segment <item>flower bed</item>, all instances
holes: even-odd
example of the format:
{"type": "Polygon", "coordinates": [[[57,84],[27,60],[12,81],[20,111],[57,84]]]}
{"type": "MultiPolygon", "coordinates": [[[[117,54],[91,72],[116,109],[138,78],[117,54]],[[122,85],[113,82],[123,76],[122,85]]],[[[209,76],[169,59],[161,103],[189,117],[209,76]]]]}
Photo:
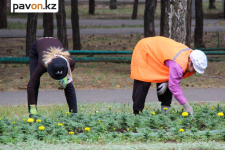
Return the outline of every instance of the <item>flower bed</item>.
{"type": "Polygon", "coordinates": [[[147,107],[143,112],[136,116],[131,113],[122,112],[118,113],[111,107],[108,108],[108,111],[100,112],[96,109],[89,113],[83,113],[81,109],[78,114],[68,113],[70,112],[65,113],[61,110],[52,119],[39,115],[32,118],[22,119],[18,121],[13,121],[5,117],[0,118],[0,143],[13,143],[21,141],[27,142],[26,141],[34,139],[51,143],[64,142],[74,142],[79,143],[86,142],[91,143],[95,142],[118,141],[144,141],[148,142],[157,141],[166,141],[175,142],[203,140],[204,141],[214,140],[219,141],[225,141],[225,116],[224,118],[225,108],[218,104],[214,107],[208,107],[205,105],[202,109],[202,105],[195,105],[194,110],[194,116],[189,115],[181,109],[180,110],[170,109],[169,114],[162,113],[158,110],[152,111],[147,107]]]}

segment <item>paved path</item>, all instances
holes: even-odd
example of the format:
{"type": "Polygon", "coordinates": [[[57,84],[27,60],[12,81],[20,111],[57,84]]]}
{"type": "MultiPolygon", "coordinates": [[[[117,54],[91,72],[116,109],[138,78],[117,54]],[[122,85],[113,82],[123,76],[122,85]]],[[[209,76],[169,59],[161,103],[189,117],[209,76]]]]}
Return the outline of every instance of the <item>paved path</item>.
{"type": "MultiPolygon", "coordinates": [[[[139,28],[106,28],[84,29],[80,29],[80,35],[98,35],[123,34],[143,34],[144,32],[143,26],[139,28]]],[[[143,24],[143,20],[80,20],[80,25],[100,25],[104,26],[109,25],[141,25],[143,24]]],[[[204,20],[204,24],[208,26],[204,26],[204,32],[208,32],[225,31],[225,26],[214,26],[214,25],[222,20],[215,19],[217,20],[208,19],[210,20],[204,20]],[[210,26],[207,25],[211,24],[210,25],[210,26]]],[[[26,37],[26,30],[16,30],[4,29],[0,29],[0,37],[8,37],[6,38],[12,37],[16,38],[17,37],[26,37]]],[[[10,19],[7,21],[16,22],[20,21],[21,23],[25,23],[27,19],[18,19],[20,20],[14,19],[10,19]]],[[[42,29],[38,29],[36,35],[38,37],[42,37],[43,35],[44,30],[42,29]]],[[[68,36],[72,36],[72,29],[67,29],[67,34],[68,36]]],[[[160,29],[159,27],[155,27],[155,30],[156,34],[160,34],[160,29]]],[[[159,20],[155,20],[155,26],[160,25],[159,24],[159,20]]],[[[54,29],[54,35],[52,36],[57,36],[57,29],[54,29]]],[[[67,20],[67,25],[71,24],[71,20],[67,20]]],[[[42,20],[38,20],[38,24],[42,24],[42,20]]],[[[192,32],[194,32],[194,27],[193,25],[192,28],[192,32]]],[[[195,22],[196,21],[193,21],[194,26],[195,22]]]]}
{"type": "MultiPolygon", "coordinates": [[[[84,102],[91,103],[95,102],[114,103],[132,103],[132,91],[131,89],[125,90],[121,89],[123,90],[76,90],[77,97],[78,101],[78,103],[84,102]]],[[[183,91],[184,95],[188,101],[204,101],[204,102],[208,101],[220,102],[225,101],[225,97],[224,94],[225,90],[224,88],[218,89],[212,88],[214,89],[200,89],[185,88],[183,91]]],[[[27,105],[27,92],[25,91],[22,91],[18,92],[0,92],[0,105],[27,105]]],[[[40,91],[39,96],[38,105],[63,104],[66,104],[66,100],[63,91],[40,91]]],[[[156,90],[154,89],[150,89],[146,101],[149,102],[157,102],[156,90]]],[[[178,102],[174,99],[173,97],[173,102],[178,102]]]]}
{"type": "MultiPolygon", "coordinates": [[[[128,25],[142,25],[144,24],[144,20],[79,20],[79,25],[82,26],[92,25],[95,26],[111,26],[128,25]]],[[[210,26],[214,26],[217,22],[218,23],[225,20],[223,19],[204,19],[204,25],[210,26]]],[[[17,23],[19,22],[25,24],[27,23],[27,19],[20,19],[12,18],[8,18],[7,21],[9,23],[17,23]]],[[[42,25],[43,23],[43,19],[38,19],[37,21],[37,25],[42,25]]],[[[156,26],[160,25],[160,20],[154,20],[154,25],[156,26]]],[[[67,25],[72,25],[70,19],[67,19],[66,22],[67,25]]],[[[195,19],[192,19],[192,25],[195,25],[195,19]]],[[[56,19],[54,19],[54,25],[56,25],[56,19]]]]}
{"type": "MultiPolygon", "coordinates": [[[[117,28],[103,29],[97,28],[99,29],[80,29],[80,35],[104,35],[121,34],[127,35],[132,34],[144,34],[144,29],[142,28],[117,28]]],[[[0,37],[11,38],[27,37],[26,36],[26,30],[8,30],[2,29],[4,30],[0,30],[0,37]]],[[[204,32],[216,32],[225,31],[225,26],[204,26],[204,32]]],[[[43,35],[44,30],[42,29],[38,30],[37,31],[36,36],[38,37],[42,37],[43,35]]],[[[72,36],[72,29],[67,29],[67,36],[72,36]]],[[[155,28],[155,33],[158,34],[160,33],[160,28],[158,27],[155,28]]],[[[54,29],[54,35],[52,36],[57,36],[57,31],[58,30],[54,29]]],[[[193,34],[194,31],[194,27],[191,28],[193,34]]]]}

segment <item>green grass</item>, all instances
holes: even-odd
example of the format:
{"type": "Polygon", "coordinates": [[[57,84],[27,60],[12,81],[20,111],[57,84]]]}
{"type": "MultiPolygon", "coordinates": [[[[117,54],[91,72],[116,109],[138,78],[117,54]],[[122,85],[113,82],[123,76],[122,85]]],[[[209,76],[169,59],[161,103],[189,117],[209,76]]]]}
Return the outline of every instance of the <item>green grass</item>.
{"type": "MultiPolygon", "coordinates": [[[[207,143],[203,134],[199,139],[195,140],[188,137],[182,140],[176,139],[176,141],[164,139],[163,142],[153,139],[146,141],[142,141],[137,137],[131,137],[127,139],[121,139],[119,135],[111,141],[109,137],[103,136],[106,139],[99,139],[96,141],[92,141],[88,139],[85,141],[81,141],[71,138],[72,141],[68,140],[68,136],[69,135],[65,135],[66,139],[48,139],[48,137],[43,141],[34,140],[34,136],[27,135],[33,138],[28,138],[27,142],[21,142],[21,141],[10,143],[0,144],[0,149],[225,149],[225,143],[216,139],[212,137],[207,143]]],[[[116,113],[119,116],[125,114],[129,116],[129,113],[132,113],[132,104],[126,103],[124,104],[120,103],[78,103],[78,114],[83,114],[88,117],[91,113],[94,117],[103,114],[109,115],[109,105],[111,108],[112,115],[116,113]],[[95,111],[99,111],[97,113],[95,116],[95,111]]],[[[0,116],[3,120],[4,117],[8,118],[7,122],[11,125],[13,121],[19,131],[20,127],[19,122],[23,124],[22,119],[28,119],[28,116],[26,106],[0,106],[0,116]]],[[[38,111],[42,117],[42,118],[47,117],[49,122],[58,115],[61,110],[64,117],[60,119],[66,121],[66,117],[69,120],[66,115],[68,109],[67,105],[50,105],[48,106],[38,106],[38,111]]],[[[213,109],[217,109],[218,102],[193,102],[191,104],[196,112],[203,111],[202,117],[204,114],[204,108],[207,107],[209,112],[213,106],[213,109]]],[[[147,102],[145,106],[149,109],[144,111],[157,111],[157,109],[160,109],[160,102],[155,103],[147,102]]],[[[182,106],[177,103],[173,103],[169,113],[170,114],[174,113],[175,110],[181,111],[182,106]]],[[[222,110],[224,108],[225,102],[221,102],[219,105],[222,110]]],[[[201,119],[205,120],[207,118],[195,118],[201,120],[201,119]]],[[[22,137],[18,133],[18,139],[22,137]]],[[[137,117],[131,116],[135,119],[139,119],[137,117]]],[[[31,126],[36,127],[36,123],[31,126]]],[[[158,114],[160,118],[163,115],[158,114]]],[[[175,119],[174,123],[176,124],[177,120],[175,119]]],[[[140,133],[143,132],[140,127],[140,133]]],[[[167,132],[172,130],[168,128],[167,132]]],[[[80,121],[73,120],[78,123],[80,121]]],[[[5,136],[9,136],[6,132],[5,136]]],[[[100,119],[96,118],[97,122],[100,119]]],[[[64,122],[66,127],[67,122],[64,122]]],[[[108,132],[104,134],[108,135],[108,132]]],[[[95,132],[90,134],[96,134],[95,132]]],[[[41,121],[45,122],[44,119],[41,121]]],[[[210,124],[205,124],[208,126],[210,124]]],[[[80,135],[75,135],[76,137],[80,135]]],[[[83,121],[85,120],[83,117],[83,121]]],[[[141,118],[142,116],[138,117],[141,118]]]]}

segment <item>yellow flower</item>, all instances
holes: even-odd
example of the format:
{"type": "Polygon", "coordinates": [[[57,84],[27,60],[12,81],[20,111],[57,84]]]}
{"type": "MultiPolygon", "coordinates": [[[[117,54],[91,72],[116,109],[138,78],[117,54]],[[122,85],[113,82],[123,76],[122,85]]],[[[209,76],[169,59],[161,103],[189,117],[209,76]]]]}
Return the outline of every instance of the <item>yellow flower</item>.
{"type": "Polygon", "coordinates": [[[127,128],[127,132],[128,131],[131,129],[127,128]]]}
{"type": "Polygon", "coordinates": [[[66,112],[66,114],[69,114],[71,112],[66,112]]]}
{"type": "Polygon", "coordinates": [[[165,110],[169,109],[165,107],[166,108],[162,108],[165,110]]]}
{"type": "Polygon", "coordinates": [[[27,121],[25,120],[27,119],[23,119],[23,122],[27,121]]]}
{"type": "Polygon", "coordinates": [[[110,109],[113,107],[109,106],[109,110],[110,109]]]}
{"type": "Polygon", "coordinates": [[[89,131],[91,129],[89,127],[85,127],[85,131],[89,131]]]}
{"type": "Polygon", "coordinates": [[[37,119],[36,122],[41,122],[41,119],[37,119]]]}
{"type": "Polygon", "coordinates": [[[63,126],[63,124],[62,123],[58,123],[58,126],[63,126]]]}
{"type": "Polygon", "coordinates": [[[114,126],[113,130],[115,131],[116,129],[114,126]]]}
{"type": "Polygon", "coordinates": [[[1,121],[1,117],[0,119],[1,121]]]}
{"type": "Polygon", "coordinates": [[[15,122],[12,123],[15,124],[15,122]]]}
{"type": "Polygon", "coordinates": [[[211,107],[212,111],[214,108],[215,107],[211,107]]]}
{"type": "Polygon", "coordinates": [[[148,109],[148,107],[145,108],[148,109]]]}
{"type": "Polygon", "coordinates": [[[182,121],[179,121],[180,124],[182,124],[182,121]]]}
{"type": "Polygon", "coordinates": [[[82,111],[82,107],[80,110],[82,111]]]}
{"type": "Polygon", "coordinates": [[[141,114],[141,111],[139,111],[139,114],[141,114]]]}
{"type": "Polygon", "coordinates": [[[27,122],[31,123],[35,121],[34,120],[33,118],[29,118],[28,120],[27,118],[27,122]]]}
{"type": "Polygon", "coordinates": [[[101,123],[101,120],[98,120],[99,123],[101,123]]]}
{"type": "Polygon", "coordinates": [[[180,132],[184,132],[184,129],[179,129],[180,132]]]}
{"type": "Polygon", "coordinates": [[[120,85],[116,85],[116,87],[120,88],[120,85]]]}
{"type": "Polygon", "coordinates": [[[183,111],[182,116],[188,116],[188,112],[184,112],[183,111]]]}
{"type": "Polygon", "coordinates": [[[155,112],[151,112],[152,115],[155,115],[155,112]]]}
{"type": "Polygon", "coordinates": [[[184,108],[181,108],[182,111],[184,108]]]}
{"type": "Polygon", "coordinates": [[[58,119],[55,120],[58,122],[58,119]]]}
{"type": "Polygon", "coordinates": [[[74,132],[69,132],[70,135],[74,135],[74,132]]]}
{"type": "Polygon", "coordinates": [[[40,125],[39,130],[44,130],[46,128],[43,126],[41,126],[40,125]]]}
{"type": "Polygon", "coordinates": [[[222,112],[220,112],[216,115],[220,116],[224,116],[224,113],[222,112]]]}

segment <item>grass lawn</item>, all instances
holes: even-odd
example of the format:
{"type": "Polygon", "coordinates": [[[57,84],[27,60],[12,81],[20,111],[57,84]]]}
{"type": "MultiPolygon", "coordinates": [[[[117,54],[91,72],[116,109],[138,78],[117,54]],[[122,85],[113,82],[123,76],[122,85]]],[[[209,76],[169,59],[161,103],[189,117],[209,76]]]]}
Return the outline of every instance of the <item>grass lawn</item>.
{"type": "MultiPolygon", "coordinates": [[[[147,102],[143,113],[139,116],[134,116],[132,113],[132,105],[128,104],[114,103],[78,103],[78,116],[72,116],[67,114],[68,109],[68,105],[60,105],[38,106],[39,116],[35,119],[41,119],[41,122],[29,124],[26,120],[28,119],[28,115],[26,106],[0,106],[0,125],[3,121],[9,125],[4,129],[17,135],[2,132],[4,137],[9,137],[4,140],[5,144],[1,143],[3,138],[0,137],[0,149],[225,149],[225,144],[222,139],[223,134],[222,133],[224,121],[224,117],[217,116],[218,111],[224,111],[225,102],[219,104],[215,102],[195,102],[191,103],[194,110],[194,116],[189,116],[185,117],[180,114],[182,113],[181,106],[177,103],[173,103],[167,115],[159,113],[160,103],[153,103],[147,102]],[[72,130],[76,134],[70,135],[64,133],[62,137],[57,138],[52,136],[55,131],[62,129],[66,132],[72,130]],[[43,133],[34,129],[42,125],[46,128],[43,130],[44,136],[44,140],[39,140],[37,134],[43,133]],[[130,130],[122,131],[122,127],[119,131],[119,126],[123,126],[125,121],[130,130]],[[184,133],[171,133],[176,129],[184,128],[184,133]],[[90,126],[90,131],[87,132],[77,129],[87,127],[85,126],[90,126]],[[110,123],[114,123],[113,127],[117,127],[114,131],[109,129],[110,123]],[[148,118],[153,118],[156,122],[148,124],[148,118]],[[205,132],[210,131],[211,135],[201,134],[199,132],[205,132]],[[21,135],[28,135],[25,142],[20,141],[25,137],[21,135]],[[162,137],[160,138],[159,131],[164,131],[162,137]],[[217,131],[220,130],[219,134],[213,134],[212,131],[217,131]],[[21,130],[23,130],[28,134],[20,134],[21,130]],[[21,127],[26,126],[30,132],[26,132],[27,130],[21,127]],[[63,123],[62,127],[57,126],[58,123],[63,123]],[[137,128],[133,128],[139,123],[140,123],[137,128]],[[192,132],[193,127],[197,130],[192,132]],[[150,136],[144,135],[148,132],[150,136]],[[75,132],[74,130],[78,130],[80,133],[75,132]],[[115,118],[115,120],[110,120],[110,118],[115,118]],[[155,115],[151,114],[155,111],[155,115]],[[121,118],[124,122],[120,122],[121,118]],[[13,142],[5,142],[11,140],[13,142]],[[10,138],[14,136],[15,139],[10,138]],[[15,131],[10,131],[15,129],[15,131]]],[[[0,126],[0,135],[2,130],[0,126]]]]}

